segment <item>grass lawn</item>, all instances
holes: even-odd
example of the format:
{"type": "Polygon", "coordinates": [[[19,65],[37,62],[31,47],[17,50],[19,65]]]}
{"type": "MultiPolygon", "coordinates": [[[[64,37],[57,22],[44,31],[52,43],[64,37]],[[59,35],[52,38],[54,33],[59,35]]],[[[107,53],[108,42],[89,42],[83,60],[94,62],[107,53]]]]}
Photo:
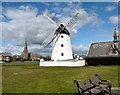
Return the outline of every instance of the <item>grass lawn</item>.
{"type": "Polygon", "coordinates": [[[75,67],[39,67],[39,63],[35,62],[37,63],[27,62],[23,63],[17,62],[19,63],[6,63],[2,65],[2,92],[5,93],[76,93],[77,91],[76,86],[73,82],[74,79],[79,80],[81,81],[86,80],[94,76],[94,74],[98,74],[102,79],[107,79],[111,81],[112,85],[112,87],[118,87],[118,70],[119,66],[93,66],[75,67]]]}

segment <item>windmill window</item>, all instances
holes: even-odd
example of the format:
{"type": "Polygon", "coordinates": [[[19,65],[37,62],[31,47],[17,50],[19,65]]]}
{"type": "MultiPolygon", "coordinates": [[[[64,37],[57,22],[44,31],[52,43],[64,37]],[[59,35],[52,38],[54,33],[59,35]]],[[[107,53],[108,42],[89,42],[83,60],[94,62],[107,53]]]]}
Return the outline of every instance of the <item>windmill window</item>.
{"type": "Polygon", "coordinates": [[[63,35],[60,37],[63,38],[63,35]]]}
{"type": "Polygon", "coordinates": [[[64,53],[61,53],[61,56],[64,56],[64,53]]]}
{"type": "Polygon", "coordinates": [[[61,44],[61,48],[62,47],[65,45],[61,44]]]}

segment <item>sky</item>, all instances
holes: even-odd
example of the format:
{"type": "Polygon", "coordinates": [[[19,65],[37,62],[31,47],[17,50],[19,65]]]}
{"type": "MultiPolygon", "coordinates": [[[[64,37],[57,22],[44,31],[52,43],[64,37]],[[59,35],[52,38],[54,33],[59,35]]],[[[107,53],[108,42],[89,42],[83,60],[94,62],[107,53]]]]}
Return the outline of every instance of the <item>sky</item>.
{"type": "Polygon", "coordinates": [[[47,19],[43,16],[44,13],[48,13],[54,16],[60,20],[65,26],[69,20],[78,12],[80,13],[79,18],[76,24],[70,29],[68,29],[71,35],[71,40],[73,51],[74,54],[78,54],[80,55],[87,54],[88,51],[91,43],[94,42],[112,41],[113,39],[112,35],[115,27],[118,27],[118,3],[116,2],[2,2],[2,4],[0,7],[0,9],[2,9],[0,16],[2,19],[0,22],[1,25],[2,23],[2,43],[2,47],[0,47],[0,52],[9,52],[13,54],[14,55],[19,55],[22,53],[24,45],[25,38],[27,39],[28,43],[28,48],[29,52],[33,53],[37,53],[45,56],[47,55],[51,55],[52,48],[52,44],[44,49],[41,44],[46,38],[51,37],[50,35],[54,34],[54,33],[58,26],[47,19]]]}

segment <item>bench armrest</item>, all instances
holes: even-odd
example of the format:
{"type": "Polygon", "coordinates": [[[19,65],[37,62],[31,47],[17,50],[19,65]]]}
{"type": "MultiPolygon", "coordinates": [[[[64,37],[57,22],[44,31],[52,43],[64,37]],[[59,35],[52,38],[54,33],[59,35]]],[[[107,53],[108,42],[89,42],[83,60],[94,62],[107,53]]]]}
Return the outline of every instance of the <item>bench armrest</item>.
{"type": "Polygon", "coordinates": [[[96,77],[100,80],[100,84],[106,84],[110,86],[111,86],[111,84],[109,80],[104,80],[100,78],[96,73],[95,76],[96,77]]]}
{"type": "Polygon", "coordinates": [[[76,84],[78,91],[78,93],[82,93],[82,89],[79,85],[79,82],[76,80],[74,80],[75,85],[76,84]]]}
{"type": "Polygon", "coordinates": [[[102,84],[106,83],[107,84],[111,84],[109,80],[101,80],[100,84],[101,83],[102,84]]]}
{"type": "Polygon", "coordinates": [[[110,81],[108,80],[101,80],[101,82],[105,82],[110,83],[110,81]]]}
{"type": "Polygon", "coordinates": [[[74,83],[77,83],[79,81],[75,80],[74,79],[74,83]]]}
{"type": "Polygon", "coordinates": [[[100,78],[96,73],[95,75],[101,82],[105,82],[110,83],[110,81],[108,80],[104,80],[100,78]]]}
{"type": "Polygon", "coordinates": [[[105,84],[109,86],[110,88],[112,86],[110,81],[108,80],[101,80],[101,83],[99,84],[105,84]]]}
{"type": "Polygon", "coordinates": [[[80,88],[79,83],[77,80],[74,80],[74,82],[78,88],[80,88]]]}

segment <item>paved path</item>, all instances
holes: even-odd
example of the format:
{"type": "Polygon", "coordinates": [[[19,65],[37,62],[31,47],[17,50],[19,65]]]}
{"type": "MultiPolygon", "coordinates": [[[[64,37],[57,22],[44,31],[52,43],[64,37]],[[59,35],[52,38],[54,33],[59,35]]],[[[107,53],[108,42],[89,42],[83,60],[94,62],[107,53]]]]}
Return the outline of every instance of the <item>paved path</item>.
{"type": "Polygon", "coordinates": [[[119,90],[115,89],[113,90],[112,88],[112,95],[120,95],[120,88],[119,90]]]}

